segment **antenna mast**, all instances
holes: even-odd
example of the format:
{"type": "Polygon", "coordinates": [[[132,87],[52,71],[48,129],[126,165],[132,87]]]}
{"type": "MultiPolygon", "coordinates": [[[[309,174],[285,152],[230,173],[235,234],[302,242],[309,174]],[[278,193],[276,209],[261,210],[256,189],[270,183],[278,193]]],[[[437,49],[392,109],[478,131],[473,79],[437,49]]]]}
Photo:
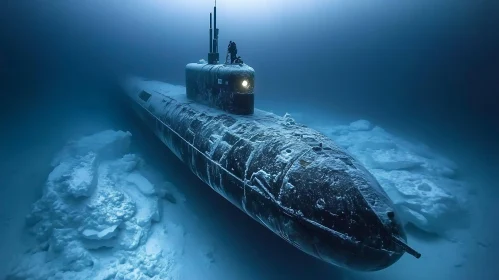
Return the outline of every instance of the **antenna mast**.
{"type": "Polygon", "coordinates": [[[219,60],[218,45],[218,37],[219,29],[217,29],[216,16],[216,0],[215,1],[214,11],[213,14],[214,21],[213,30],[212,27],[212,13],[210,13],[210,28],[209,33],[210,41],[210,45],[208,57],[208,63],[211,64],[217,64],[219,60]]]}

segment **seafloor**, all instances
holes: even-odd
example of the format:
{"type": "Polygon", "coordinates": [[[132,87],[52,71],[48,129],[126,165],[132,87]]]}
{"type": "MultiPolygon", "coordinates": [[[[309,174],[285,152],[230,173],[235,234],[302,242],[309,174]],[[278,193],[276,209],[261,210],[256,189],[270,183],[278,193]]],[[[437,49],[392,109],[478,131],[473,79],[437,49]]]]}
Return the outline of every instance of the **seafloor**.
{"type": "Polygon", "coordinates": [[[102,110],[97,112],[62,112],[45,122],[27,118],[16,127],[6,139],[1,169],[4,173],[1,191],[1,226],[0,277],[10,279],[381,279],[494,279],[489,269],[493,264],[493,252],[498,250],[492,231],[486,230],[498,208],[493,202],[493,194],[486,187],[490,182],[483,167],[476,166],[468,154],[444,154],[415,139],[409,140],[367,120],[340,121],[331,115],[313,119],[313,112],[291,114],[297,120],[325,133],[362,162],[377,179],[395,203],[400,214],[407,225],[409,244],[423,254],[419,260],[407,255],[388,269],[372,273],[357,273],[336,268],[314,259],[295,249],[243,214],[196,178],[156,139],[130,117],[117,120],[102,110]]]}

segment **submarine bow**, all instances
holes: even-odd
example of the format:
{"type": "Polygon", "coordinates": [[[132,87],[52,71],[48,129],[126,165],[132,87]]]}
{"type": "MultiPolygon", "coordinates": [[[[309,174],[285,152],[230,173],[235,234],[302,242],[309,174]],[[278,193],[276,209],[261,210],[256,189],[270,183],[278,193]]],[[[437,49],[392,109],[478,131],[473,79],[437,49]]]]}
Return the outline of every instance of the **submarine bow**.
{"type": "Polygon", "coordinates": [[[296,123],[289,117],[282,117],[256,109],[252,115],[233,115],[188,99],[184,87],[130,76],[123,84],[132,108],[144,122],[169,149],[189,167],[191,171],[214,190],[254,219],[297,248],[315,257],[332,264],[353,270],[370,271],[383,269],[394,263],[406,252],[417,257],[421,256],[406,244],[406,236],[391,201],[375,179],[363,166],[326,136],[310,128],[296,123]]]}

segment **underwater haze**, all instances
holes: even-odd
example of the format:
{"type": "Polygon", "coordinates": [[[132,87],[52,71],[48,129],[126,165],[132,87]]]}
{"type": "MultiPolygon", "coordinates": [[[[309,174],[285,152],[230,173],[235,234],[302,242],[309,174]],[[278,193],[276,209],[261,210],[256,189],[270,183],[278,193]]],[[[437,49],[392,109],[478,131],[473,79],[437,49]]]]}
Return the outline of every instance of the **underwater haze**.
{"type": "Polygon", "coordinates": [[[243,61],[255,69],[255,107],[283,116],[287,112],[298,122],[324,133],[366,166],[394,202],[405,221],[409,244],[423,254],[419,260],[405,254],[396,264],[382,271],[367,273],[349,271],[329,265],[299,251],[244,214],[200,181],[119,100],[121,79],[130,74],[185,87],[185,64],[206,59],[209,48],[209,16],[215,1],[195,0],[2,0],[0,8],[0,279],[389,279],[499,279],[499,271],[495,266],[499,249],[498,205],[499,187],[496,177],[499,167],[499,8],[497,1],[437,0],[348,0],[217,0],[217,26],[220,30],[220,58],[225,58],[228,41],[235,41],[243,61]],[[64,200],[69,195],[88,195],[65,187],[90,183],[105,172],[108,179],[86,203],[64,200]],[[102,228],[102,217],[119,222],[123,232],[116,233],[117,224],[98,232],[84,228],[102,228]],[[137,188],[118,189],[121,179],[137,188]],[[94,158],[105,156],[106,162],[97,162],[94,158]]]}

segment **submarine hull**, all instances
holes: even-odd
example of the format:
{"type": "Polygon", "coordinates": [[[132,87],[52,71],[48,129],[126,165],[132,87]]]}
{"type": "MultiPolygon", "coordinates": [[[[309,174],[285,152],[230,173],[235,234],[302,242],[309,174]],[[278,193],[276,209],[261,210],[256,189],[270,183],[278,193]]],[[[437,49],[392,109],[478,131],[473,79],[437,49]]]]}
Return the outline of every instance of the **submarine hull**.
{"type": "Polygon", "coordinates": [[[383,269],[396,262],[405,251],[393,241],[393,237],[406,240],[403,228],[394,213],[393,204],[370,173],[352,157],[321,133],[296,123],[289,116],[282,117],[256,109],[252,115],[234,115],[195,102],[187,97],[185,87],[131,77],[123,82],[123,88],[133,109],[156,136],[206,184],[241,210],[297,248],[317,258],[340,267],[362,271],[371,271],[383,269]]]}

